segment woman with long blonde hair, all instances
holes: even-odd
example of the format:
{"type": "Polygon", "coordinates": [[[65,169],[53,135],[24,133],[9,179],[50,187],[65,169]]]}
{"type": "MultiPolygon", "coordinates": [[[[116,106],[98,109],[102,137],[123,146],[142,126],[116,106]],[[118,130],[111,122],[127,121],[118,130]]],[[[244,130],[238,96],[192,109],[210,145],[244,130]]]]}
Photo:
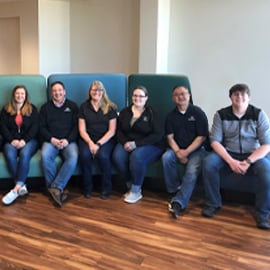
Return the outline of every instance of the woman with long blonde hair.
{"type": "Polygon", "coordinates": [[[113,138],[115,134],[117,117],[116,106],[109,98],[106,92],[106,90],[102,82],[98,81],[93,81],[89,88],[88,99],[80,106],[79,115],[79,128],[80,138],[79,142],[80,160],[83,176],[83,190],[85,198],[90,198],[91,196],[93,186],[92,179],[92,164],[95,158],[97,159],[102,173],[102,186],[101,199],[108,199],[111,193],[112,188],[111,175],[111,154],[115,143],[113,138]]]}

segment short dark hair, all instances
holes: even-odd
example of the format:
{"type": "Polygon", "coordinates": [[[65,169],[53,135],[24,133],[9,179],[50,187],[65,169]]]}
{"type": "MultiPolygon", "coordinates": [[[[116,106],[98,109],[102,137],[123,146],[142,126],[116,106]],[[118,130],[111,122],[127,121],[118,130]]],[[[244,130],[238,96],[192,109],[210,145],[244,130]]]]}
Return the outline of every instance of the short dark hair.
{"type": "Polygon", "coordinates": [[[148,96],[148,91],[146,87],[142,85],[137,85],[139,86],[134,87],[132,93],[137,89],[138,89],[142,90],[145,94],[145,96],[148,96]]]}
{"type": "Polygon", "coordinates": [[[58,84],[62,85],[62,86],[65,90],[65,86],[63,82],[59,81],[54,81],[56,82],[52,82],[50,87],[52,88],[54,85],[58,84]]]}
{"type": "Polygon", "coordinates": [[[183,85],[179,84],[181,85],[175,85],[172,90],[172,94],[175,90],[176,89],[180,87],[182,87],[186,89],[186,91],[187,89],[189,93],[191,96],[191,91],[190,90],[187,86],[183,85]]]}
{"type": "Polygon", "coordinates": [[[229,91],[229,96],[231,97],[233,93],[238,92],[242,92],[242,93],[244,92],[248,94],[249,95],[250,95],[250,91],[249,87],[245,84],[236,84],[232,86],[229,91]]]}

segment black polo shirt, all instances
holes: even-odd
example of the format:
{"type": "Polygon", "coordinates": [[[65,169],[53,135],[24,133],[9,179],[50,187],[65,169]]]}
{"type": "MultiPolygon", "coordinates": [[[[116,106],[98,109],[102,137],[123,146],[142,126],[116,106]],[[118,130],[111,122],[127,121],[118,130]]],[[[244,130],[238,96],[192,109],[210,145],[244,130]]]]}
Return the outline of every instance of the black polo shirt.
{"type": "Polygon", "coordinates": [[[79,112],[79,118],[85,120],[87,133],[88,133],[91,139],[95,142],[96,142],[101,138],[102,138],[107,131],[108,131],[109,124],[109,120],[117,118],[117,114],[116,110],[112,109],[110,109],[108,113],[104,115],[102,110],[100,109],[96,112],[93,107],[91,103],[89,101],[85,101],[80,107],[79,112]]]}
{"type": "Polygon", "coordinates": [[[168,114],[165,125],[165,131],[166,135],[174,134],[174,139],[178,145],[182,149],[186,149],[194,140],[198,136],[203,136],[208,137],[208,121],[205,113],[197,106],[190,104],[187,110],[185,113],[180,113],[177,107],[168,114]]]}

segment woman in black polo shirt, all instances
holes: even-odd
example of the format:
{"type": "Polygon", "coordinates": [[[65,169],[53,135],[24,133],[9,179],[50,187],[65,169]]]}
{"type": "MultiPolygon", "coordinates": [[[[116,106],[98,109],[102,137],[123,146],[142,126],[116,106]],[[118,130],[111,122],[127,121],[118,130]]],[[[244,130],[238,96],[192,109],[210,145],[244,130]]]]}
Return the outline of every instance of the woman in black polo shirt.
{"type": "Polygon", "coordinates": [[[110,196],[112,187],[111,176],[111,154],[115,144],[113,139],[116,129],[116,120],[117,118],[116,105],[111,101],[106,93],[106,90],[102,82],[98,81],[94,81],[90,86],[89,91],[89,96],[88,100],[81,104],[79,112],[79,128],[80,138],[79,142],[80,160],[83,176],[83,190],[85,198],[90,198],[93,186],[92,179],[92,164],[94,159],[97,159],[102,173],[102,189],[101,198],[106,200],[110,196]]]}

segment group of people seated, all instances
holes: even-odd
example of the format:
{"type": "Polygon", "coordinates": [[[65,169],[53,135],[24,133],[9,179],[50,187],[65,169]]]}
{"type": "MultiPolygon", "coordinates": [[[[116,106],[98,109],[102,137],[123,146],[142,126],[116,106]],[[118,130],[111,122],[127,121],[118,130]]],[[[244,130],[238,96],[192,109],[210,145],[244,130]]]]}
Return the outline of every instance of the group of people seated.
{"type": "Polygon", "coordinates": [[[112,190],[111,168],[112,164],[125,180],[127,191],[124,195],[125,203],[135,203],[142,199],[142,186],[148,164],[161,158],[163,167],[165,184],[170,197],[169,210],[176,219],[185,211],[195,186],[198,176],[202,173],[205,191],[205,205],[201,212],[203,217],[212,217],[221,209],[222,203],[220,192],[220,170],[241,175],[252,174],[257,175],[254,192],[256,196],[255,207],[256,226],[261,229],[270,229],[269,217],[270,207],[270,161],[267,156],[270,151],[270,127],[268,118],[264,111],[250,104],[250,90],[246,84],[235,84],[229,91],[231,105],[216,111],[210,133],[207,116],[203,110],[190,102],[191,92],[181,84],[172,89],[172,99],[176,106],[167,116],[164,127],[160,120],[158,110],[148,105],[148,90],[143,86],[136,86],[132,92],[132,104],[121,110],[118,116],[116,106],[110,99],[102,82],[94,81],[89,88],[87,100],[78,107],[74,102],[66,98],[65,86],[60,80],[51,84],[51,100],[44,104],[39,111],[30,101],[26,87],[20,84],[13,89],[10,102],[2,108],[0,116],[0,129],[3,140],[3,152],[10,172],[16,185],[1,200],[6,205],[11,205],[18,197],[28,194],[26,184],[31,158],[40,147],[41,149],[41,162],[48,192],[57,205],[61,207],[67,196],[65,189],[79,161],[82,172],[84,198],[91,198],[93,188],[92,165],[96,159],[101,170],[102,186],[101,199],[109,199],[112,190]],[[178,164],[184,165],[184,174],[181,178],[178,174],[178,164]],[[59,169],[55,163],[55,159],[59,154],[63,160],[59,169]]]}

